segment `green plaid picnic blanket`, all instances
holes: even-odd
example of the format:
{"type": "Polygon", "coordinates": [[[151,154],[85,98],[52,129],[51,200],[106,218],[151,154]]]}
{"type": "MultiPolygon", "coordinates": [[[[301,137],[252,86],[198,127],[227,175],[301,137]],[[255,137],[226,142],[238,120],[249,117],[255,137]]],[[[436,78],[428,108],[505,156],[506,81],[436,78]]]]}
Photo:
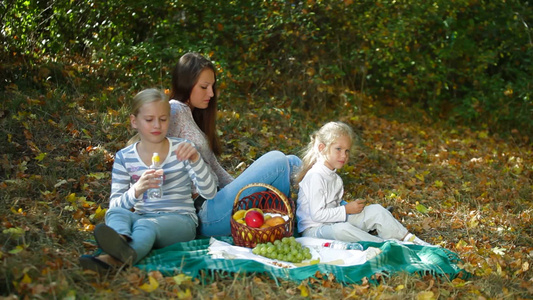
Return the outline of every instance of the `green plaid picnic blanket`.
{"type": "MultiPolygon", "coordinates": [[[[463,278],[468,278],[472,275],[457,266],[461,261],[457,254],[444,248],[402,244],[392,241],[387,241],[383,243],[361,242],[365,249],[369,247],[381,248],[382,253],[362,264],[351,266],[341,266],[325,264],[317,264],[294,268],[280,268],[251,260],[241,259],[212,259],[208,253],[209,239],[198,239],[188,242],[178,243],[162,249],[154,250],[135,266],[146,271],[153,271],[157,270],[168,276],[172,276],[178,273],[182,273],[198,279],[201,271],[210,271],[236,273],[265,273],[276,279],[290,280],[298,282],[310,277],[314,277],[317,271],[323,274],[333,274],[338,282],[347,284],[354,283],[360,283],[363,278],[371,279],[371,275],[378,274],[388,276],[405,271],[410,274],[430,274],[436,277],[445,277],[453,279],[459,276],[463,278]]],[[[231,236],[217,239],[232,244],[231,236]]]]}

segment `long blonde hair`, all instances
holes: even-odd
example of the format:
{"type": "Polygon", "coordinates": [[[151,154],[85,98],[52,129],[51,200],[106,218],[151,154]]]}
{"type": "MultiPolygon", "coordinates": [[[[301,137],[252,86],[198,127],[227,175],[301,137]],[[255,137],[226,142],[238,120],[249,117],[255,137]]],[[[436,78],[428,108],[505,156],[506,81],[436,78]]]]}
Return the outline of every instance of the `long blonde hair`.
{"type": "MultiPolygon", "coordinates": [[[[130,107],[130,114],[134,116],[138,115],[141,107],[145,104],[160,101],[166,102],[168,106],[168,110],[170,113],[170,104],[167,97],[164,92],[158,89],[154,88],[150,88],[141,91],[134,96],[131,102],[130,107]]],[[[130,145],[140,141],[139,133],[136,133],[127,143],[127,145],[130,145]]]]}
{"type": "Polygon", "coordinates": [[[304,150],[303,154],[302,165],[295,177],[296,182],[299,183],[311,168],[318,160],[320,156],[326,155],[329,151],[331,145],[341,136],[346,136],[350,138],[352,145],[355,140],[356,136],[352,128],[344,122],[328,122],[319,129],[310,135],[310,141],[304,150]],[[319,144],[324,144],[325,146],[323,150],[319,151],[319,144]]]}

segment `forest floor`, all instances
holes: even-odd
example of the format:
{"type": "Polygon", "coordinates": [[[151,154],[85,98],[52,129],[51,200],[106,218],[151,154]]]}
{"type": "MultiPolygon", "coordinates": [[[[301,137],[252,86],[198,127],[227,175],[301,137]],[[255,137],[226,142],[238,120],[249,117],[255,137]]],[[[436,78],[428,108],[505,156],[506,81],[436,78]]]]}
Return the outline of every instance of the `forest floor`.
{"type": "Polygon", "coordinates": [[[460,266],[473,275],[470,279],[441,279],[404,274],[383,277],[377,285],[368,282],[345,286],[326,276],[298,283],[287,281],[276,282],[264,274],[216,276],[207,283],[185,276],[164,277],[160,272],[147,273],[135,268],[105,277],[81,270],[77,258],[96,249],[89,241],[95,224],[102,222],[109,195],[111,167],[114,153],[124,145],[130,135],[127,113],[121,106],[129,95],[117,88],[99,87],[91,92],[51,86],[37,90],[11,85],[2,92],[0,164],[1,215],[0,250],[0,296],[10,299],[25,298],[81,299],[131,297],[142,298],[215,299],[279,299],[300,298],[327,299],[364,298],[405,299],[525,299],[533,297],[533,149],[527,137],[513,136],[502,138],[486,129],[476,130],[432,120],[421,110],[402,107],[381,107],[370,99],[364,99],[362,104],[347,103],[314,112],[257,102],[235,99],[230,102],[221,95],[218,125],[224,148],[220,161],[235,177],[260,154],[276,149],[287,153],[300,154],[311,133],[329,120],[342,120],[353,126],[360,138],[348,165],[338,172],[344,178],[346,197],[365,198],[368,202],[395,206],[395,216],[410,230],[425,240],[456,252],[464,262],[460,266]]]}

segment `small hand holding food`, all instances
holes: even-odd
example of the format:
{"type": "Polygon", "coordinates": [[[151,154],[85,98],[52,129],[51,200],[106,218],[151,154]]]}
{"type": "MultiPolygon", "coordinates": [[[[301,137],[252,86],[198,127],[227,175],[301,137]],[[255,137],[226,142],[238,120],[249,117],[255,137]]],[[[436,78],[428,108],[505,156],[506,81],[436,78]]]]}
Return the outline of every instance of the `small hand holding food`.
{"type": "Polygon", "coordinates": [[[189,160],[191,162],[196,162],[200,157],[200,156],[195,147],[190,143],[186,142],[181,142],[178,146],[175,152],[178,160],[181,161],[189,160]]]}
{"type": "Polygon", "coordinates": [[[360,213],[364,209],[366,201],[367,200],[361,199],[357,199],[345,205],[346,213],[349,214],[356,214],[360,213]]]}
{"type": "Polygon", "coordinates": [[[158,188],[159,186],[159,181],[164,171],[161,169],[157,170],[151,169],[147,169],[141,176],[138,181],[134,184],[135,194],[136,198],[137,198],[149,189],[154,188],[158,188]]]}

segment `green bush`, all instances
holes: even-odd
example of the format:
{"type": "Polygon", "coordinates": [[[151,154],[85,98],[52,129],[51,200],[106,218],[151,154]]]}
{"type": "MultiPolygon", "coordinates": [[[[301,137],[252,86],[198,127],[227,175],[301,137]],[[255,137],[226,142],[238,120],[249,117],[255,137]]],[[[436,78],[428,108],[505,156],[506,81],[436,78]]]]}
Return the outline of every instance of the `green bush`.
{"type": "Polygon", "coordinates": [[[7,85],[28,78],[12,72],[8,64],[26,64],[25,68],[37,68],[31,64],[44,59],[57,61],[78,56],[91,59],[98,68],[91,75],[109,85],[135,90],[150,86],[169,87],[170,70],[180,56],[187,51],[197,51],[209,56],[217,63],[223,96],[228,99],[246,99],[251,106],[273,102],[278,106],[312,109],[328,106],[347,105],[357,106],[355,94],[362,93],[389,105],[396,102],[424,107],[432,116],[470,125],[482,125],[494,130],[505,131],[517,128],[529,134],[533,133],[531,82],[533,61],[532,22],[533,10],[527,1],[438,0],[417,2],[401,0],[355,1],[267,1],[237,0],[222,4],[212,0],[190,1],[165,0],[137,1],[131,4],[120,1],[14,1],[4,4],[6,12],[3,16],[1,52],[6,63],[0,72],[8,78],[1,84],[7,85]]]}

